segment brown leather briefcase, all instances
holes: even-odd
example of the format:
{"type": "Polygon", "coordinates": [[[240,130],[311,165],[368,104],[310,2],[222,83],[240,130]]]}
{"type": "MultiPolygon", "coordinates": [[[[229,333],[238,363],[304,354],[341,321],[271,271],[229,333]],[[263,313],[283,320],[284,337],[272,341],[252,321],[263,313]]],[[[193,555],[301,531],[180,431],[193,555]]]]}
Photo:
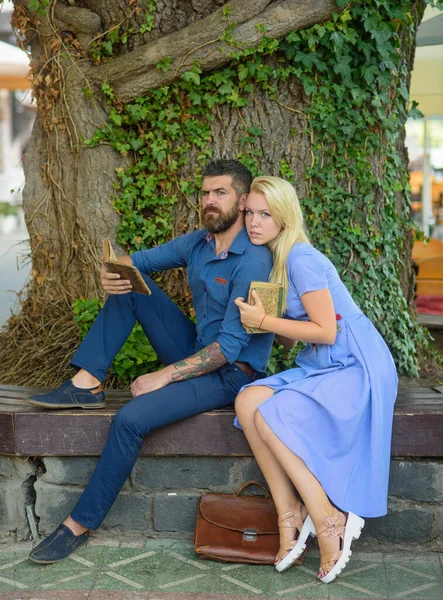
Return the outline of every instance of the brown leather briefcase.
{"type": "Polygon", "coordinates": [[[203,493],[200,500],[197,517],[194,541],[194,548],[200,558],[216,560],[225,562],[263,564],[274,564],[275,558],[279,548],[279,533],[277,521],[277,513],[273,502],[268,492],[260,483],[253,481],[248,481],[234,494],[210,493],[203,493]],[[241,492],[250,485],[256,485],[264,490],[268,497],[256,496],[240,496],[241,492]]]}

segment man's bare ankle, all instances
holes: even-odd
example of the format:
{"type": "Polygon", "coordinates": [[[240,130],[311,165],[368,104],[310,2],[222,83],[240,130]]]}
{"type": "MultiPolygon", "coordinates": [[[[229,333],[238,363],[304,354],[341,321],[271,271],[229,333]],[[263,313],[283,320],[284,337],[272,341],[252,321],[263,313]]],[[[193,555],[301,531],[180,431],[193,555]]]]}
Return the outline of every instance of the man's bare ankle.
{"type": "Polygon", "coordinates": [[[79,523],[75,521],[69,516],[63,523],[64,525],[70,529],[75,536],[77,536],[81,535],[87,531],[89,529],[85,527],[79,523]]]}
{"type": "Polygon", "coordinates": [[[92,388],[96,387],[100,385],[100,381],[88,372],[82,369],[71,379],[74,385],[79,388],[92,388]]]}

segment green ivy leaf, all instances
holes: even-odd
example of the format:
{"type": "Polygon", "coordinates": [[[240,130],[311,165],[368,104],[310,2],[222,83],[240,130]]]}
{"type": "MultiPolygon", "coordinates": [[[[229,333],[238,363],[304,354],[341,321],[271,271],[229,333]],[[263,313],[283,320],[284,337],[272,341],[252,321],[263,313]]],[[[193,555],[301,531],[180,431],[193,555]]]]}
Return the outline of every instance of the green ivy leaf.
{"type": "Polygon", "coordinates": [[[238,68],[238,78],[240,82],[245,80],[248,77],[249,73],[249,68],[242,64],[240,64],[238,68]]]}
{"type": "Polygon", "coordinates": [[[411,106],[408,112],[408,117],[415,120],[419,119],[424,118],[424,116],[422,112],[418,109],[418,103],[414,99],[411,104],[411,106]]]}
{"type": "Polygon", "coordinates": [[[111,122],[115,125],[119,127],[122,125],[123,120],[121,115],[116,113],[111,113],[110,117],[109,118],[111,122]]]}
{"type": "Polygon", "coordinates": [[[198,86],[200,85],[200,76],[197,72],[193,71],[188,71],[182,74],[182,76],[184,80],[192,83],[198,86]]]}
{"type": "Polygon", "coordinates": [[[223,95],[227,95],[232,93],[233,89],[233,85],[231,81],[227,81],[221,85],[220,86],[218,89],[219,93],[223,95]]]}

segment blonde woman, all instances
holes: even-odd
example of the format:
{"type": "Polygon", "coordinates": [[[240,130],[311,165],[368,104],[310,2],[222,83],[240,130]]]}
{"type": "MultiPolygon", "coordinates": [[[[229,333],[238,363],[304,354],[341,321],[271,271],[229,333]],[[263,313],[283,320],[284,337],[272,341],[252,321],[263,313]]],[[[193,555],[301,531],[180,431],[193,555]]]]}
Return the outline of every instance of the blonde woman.
{"type": "Polygon", "coordinates": [[[311,245],[304,228],[303,218],[295,190],[288,182],[276,177],[259,177],[254,180],[246,202],[246,228],[253,244],[270,246],[275,260],[270,280],[282,284],[287,295],[284,318],[267,316],[257,294],[253,306],[246,304],[241,297],[236,300],[243,324],[274,333],[287,350],[300,341],[308,344],[297,356],[297,367],[245,386],[236,399],[237,424],[241,426],[271,490],[279,514],[280,546],[275,565],[280,572],[290,567],[304,551],[309,535],[317,535],[321,557],[318,578],[328,584],[344,569],[350,557],[352,540],[359,537],[364,521],[361,517],[376,517],[386,514],[392,419],[397,390],[397,374],[390,352],[376,329],[354,302],[330,260],[311,245]]]}

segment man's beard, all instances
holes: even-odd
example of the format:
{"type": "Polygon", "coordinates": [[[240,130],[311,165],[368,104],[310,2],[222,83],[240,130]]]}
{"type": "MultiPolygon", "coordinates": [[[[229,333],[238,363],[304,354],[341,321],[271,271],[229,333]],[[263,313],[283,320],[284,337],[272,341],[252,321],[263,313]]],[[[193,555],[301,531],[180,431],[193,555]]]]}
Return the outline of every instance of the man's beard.
{"type": "Polygon", "coordinates": [[[206,207],[203,212],[202,219],[204,227],[212,234],[223,233],[229,230],[234,225],[237,220],[239,211],[240,200],[238,199],[232,209],[227,213],[221,213],[217,207],[206,207]],[[219,214],[205,214],[205,212],[210,210],[212,211],[217,210],[219,214]]]}

